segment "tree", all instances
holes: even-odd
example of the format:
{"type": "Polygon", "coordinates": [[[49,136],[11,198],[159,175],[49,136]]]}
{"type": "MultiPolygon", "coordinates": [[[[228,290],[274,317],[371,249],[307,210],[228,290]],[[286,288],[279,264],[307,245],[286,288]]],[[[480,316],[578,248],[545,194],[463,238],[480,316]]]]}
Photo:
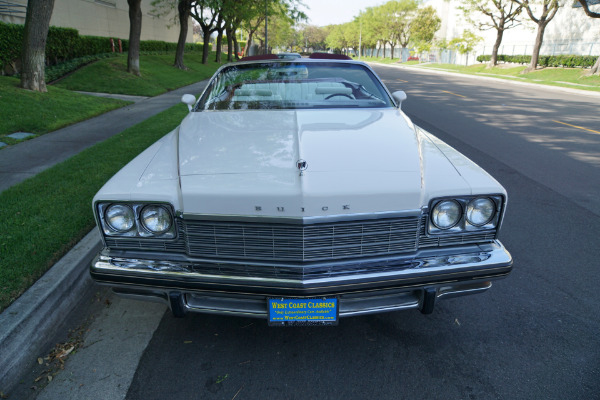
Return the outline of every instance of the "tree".
{"type": "Polygon", "coordinates": [[[524,72],[528,72],[535,71],[538,63],[540,50],[543,42],[543,38],[546,27],[556,14],[560,6],[558,0],[542,0],[533,3],[528,0],[513,0],[527,11],[529,18],[538,25],[537,32],[530,65],[524,72]],[[541,6],[541,13],[540,17],[536,17],[532,9],[532,6],[541,6]]]}
{"type": "Polygon", "coordinates": [[[237,60],[239,49],[236,34],[235,34],[245,16],[245,13],[248,7],[248,0],[223,0],[224,4],[222,11],[224,15],[225,27],[225,31],[227,39],[228,47],[227,61],[232,63],[235,53],[235,57],[237,60]]]}
{"type": "MultiPolygon", "coordinates": [[[[387,42],[386,36],[387,36],[386,26],[381,23],[384,14],[381,6],[376,7],[370,7],[366,9],[364,17],[361,18],[365,24],[364,23],[363,29],[367,32],[372,42],[378,44],[376,56],[379,57],[381,50],[387,42]]],[[[383,55],[385,57],[385,51],[383,55]]]]}
{"type": "Polygon", "coordinates": [[[180,29],[177,46],[174,64],[175,67],[183,70],[187,70],[187,68],[184,64],[184,53],[187,36],[188,28],[188,20],[191,12],[192,0],[178,0],[178,14],[180,29]]]}
{"type": "Polygon", "coordinates": [[[129,7],[129,11],[130,29],[128,51],[127,71],[137,76],[141,76],[139,62],[139,54],[141,35],[142,19],[141,4],[141,0],[127,0],[129,7]]]}
{"type": "Polygon", "coordinates": [[[394,49],[396,44],[400,44],[404,49],[410,41],[410,29],[418,4],[416,0],[401,0],[399,1],[390,1],[382,5],[382,22],[386,31],[387,41],[391,47],[391,58],[394,59],[394,49]]]}
{"type": "MultiPolygon", "coordinates": [[[[279,18],[287,18],[295,23],[308,19],[306,15],[296,7],[300,0],[268,0],[267,4],[269,21],[279,18]]],[[[264,47],[265,39],[264,21],[265,15],[265,3],[262,1],[252,1],[257,9],[253,13],[253,18],[247,18],[243,25],[248,34],[248,42],[247,46],[250,46],[255,37],[261,43],[261,47],[264,47]]],[[[271,49],[262,49],[267,53],[271,49]]]]}
{"type": "Polygon", "coordinates": [[[218,12],[220,4],[218,0],[194,0],[190,12],[192,17],[199,25],[202,32],[203,40],[203,48],[202,63],[207,65],[210,45],[210,36],[216,29],[216,23],[218,19],[218,12]]]}
{"type": "MultiPolygon", "coordinates": [[[[389,27],[391,36],[395,38],[402,48],[407,48],[410,42],[413,31],[412,28],[414,26],[415,16],[417,12],[418,4],[417,0],[404,0],[396,2],[390,2],[395,4],[391,9],[392,13],[391,18],[391,22],[389,27]]],[[[393,47],[392,49],[392,59],[393,57],[393,47]]],[[[390,3],[387,3],[383,6],[386,6],[390,3]]]]}
{"type": "Polygon", "coordinates": [[[450,41],[449,46],[457,50],[461,54],[466,55],[465,65],[468,65],[468,55],[474,48],[482,39],[482,38],[476,35],[468,30],[464,30],[461,37],[455,38],[450,41]]]}
{"type": "Polygon", "coordinates": [[[190,15],[193,0],[154,0],[150,3],[153,7],[152,13],[165,16],[170,14],[175,9],[177,9],[177,15],[173,19],[174,24],[179,23],[180,28],[174,63],[174,67],[184,70],[188,70],[184,63],[184,53],[188,30],[188,22],[190,15]]]}
{"type": "Polygon", "coordinates": [[[373,7],[369,7],[365,10],[360,12],[358,17],[356,17],[356,21],[359,27],[359,31],[361,42],[362,48],[362,55],[366,54],[364,50],[367,48],[372,48],[374,49],[377,45],[377,41],[373,27],[375,21],[373,19],[373,7]]]}
{"type": "Polygon", "coordinates": [[[344,33],[344,30],[341,23],[337,25],[333,25],[330,30],[328,37],[327,35],[326,43],[329,48],[336,51],[344,52],[348,47],[344,33]]]}
{"type": "MultiPolygon", "coordinates": [[[[600,13],[594,12],[589,9],[589,5],[587,3],[588,0],[578,0],[582,7],[586,15],[591,18],[600,18],[600,13]]],[[[599,56],[594,65],[588,75],[592,75],[596,74],[600,75],[600,58],[599,56]]]]}
{"type": "Polygon", "coordinates": [[[294,21],[286,16],[275,16],[269,19],[269,45],[273,47],[289,49],[292,49],[300,43],[299,38],[299,33],[294,28],[294,21]]]}
{"type": "Polygon", "coordinates": [[[21,80],[20,85],[22,88],[41,92],[47,92],[45,80],[45,50],[48,31],[54,4],[54,0],[29,0],[27,6],[26,20],[24,30],[25,30],[22,48],[22,61],[21,80]]]}
{"type": "Polygon", "coordinates": [[[499,48],[503,37],[504,31],[520,24],[518,19],[523,7],[512,0],[461,0],[462,5],[458,8],[462,10],[468,21],[481,30],[495,29],[497,31],[495,43],[492,51],[492,55],[489,66],[493,66],[497,65],[497,57],[499,48]],[[474,18],[474,13],[479,17],[482,13],[485,19],[474,18]]]}
{"type": "Polygon", "coordinates": [[[328,29],[324,27],[320,27],[313,25],[305,25],[300,28],[300,37],[299,35],[300,44],[304,46],[306,49],[311,48],[315,50],[325,50],[327,47],[326,43],[326,39],[328,34],[328,29]]]}
{"type": "Polygon", "coordinates": [[[224,12],[222,4],[220,9],[218,11],[218,18],[216,23],[215,30],[217,33],[215,54],[215,63],[221,63],[222,55],[222,45],[223,33],[226,27],[226,22],[223,14],[224,12]]]}
{"type": "Polygon", "coordinates": [[[434,8],[428,5],[427,7],[419,8],[410,26],[411,39],[416,43],[432,43],[435,33],[441,28],[441,20],[438,16],[434,8]]]}

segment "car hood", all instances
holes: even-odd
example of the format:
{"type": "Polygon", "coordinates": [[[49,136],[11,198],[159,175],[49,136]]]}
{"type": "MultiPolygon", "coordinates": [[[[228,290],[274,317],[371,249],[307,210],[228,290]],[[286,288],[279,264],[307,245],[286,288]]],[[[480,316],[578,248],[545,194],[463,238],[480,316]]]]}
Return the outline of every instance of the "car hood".
{"type": "MultiPolygon", "coordinates": [[[[213,214],[299,217],[412,210],[419,210],[422,205],[423,174],[422,155],[420,140],[409,120],[398,110],[293,110],[206,112],[190,113],[181,124],[179,131],[179,169],[183,212],[187,214],[213,214]],[[298,162],[306,161],[303,172],[298,167],[298,162]]],[[[443,156],[441,162],[446,162],[455,187],[465,187],[465,183],[443,156]]]]}

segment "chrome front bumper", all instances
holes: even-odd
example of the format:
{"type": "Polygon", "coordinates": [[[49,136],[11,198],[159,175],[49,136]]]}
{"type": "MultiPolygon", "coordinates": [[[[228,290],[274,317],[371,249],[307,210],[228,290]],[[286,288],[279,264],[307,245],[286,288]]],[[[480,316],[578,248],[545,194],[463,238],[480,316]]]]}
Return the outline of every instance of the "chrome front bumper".
{"type": "MultiPolygon", "coordinates": [[[[272,297],[317,297],[334,296],[339,299],[339,317],[408,309],[419,309],[425,313],[431,312],[437,299],[483,292],[491,286],[491,281],[508,275],[512,268],[512,258],[500,241],[489,244],[421,251],[406,257],[361,261],[344,268],[348,264],[333,266],[328,269],[321,265],[313,266],[319,271],[324,271],[321,276],[313,273],[310,266],[285,266],[303,272],[297,275],[279,275],[254,276],[250,274],[236,273],[236,264],[223,264],[220,270],[215,270],[213,263],[207,260],[187,260],[173,261],[116,256],[105,249],[96,257],[91,267],[91,276],[99,283],[111,286],[116,293],[123,296],[163,302],[169,305],[175,316],[183,316],[187,311],[267,318],[267,298],[272,297]],[[335,273],[341,270],[345,273],[335,273]]],[[[265,266],[265,270],[271,270],[271,266],[265,266]]]]}

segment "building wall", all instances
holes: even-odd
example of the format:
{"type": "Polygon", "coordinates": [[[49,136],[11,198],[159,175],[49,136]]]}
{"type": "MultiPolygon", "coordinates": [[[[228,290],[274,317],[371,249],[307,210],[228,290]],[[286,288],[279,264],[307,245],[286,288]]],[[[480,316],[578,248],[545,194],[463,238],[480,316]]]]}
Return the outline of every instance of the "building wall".
{"type": "MultiPolygon", "coordinates": [[[[56,0],[50,24],[54,26],[76,28],[81,35],[101,36],[125,39],[129,38],[129,21],[127,0],[56,0]]],[[[151,0],[142,0],[141,4],[142,14],[142,25],[141,40],[160,40],[168,42],[177,42],[179,33],[179,25],[176,21],[176,10],[165,16],[153,15],[151,0]]],[[[15,7],[16,13],[0,15],[0,20],[13,23],[24,23],[24,14],[17,12],[24,8],[15,7]]],[[[187,41],[192,43],[192,23],[190,18],[187,41]]],[[[28,0],[11,0],[11,3],[26,5],[28,0]]]]}

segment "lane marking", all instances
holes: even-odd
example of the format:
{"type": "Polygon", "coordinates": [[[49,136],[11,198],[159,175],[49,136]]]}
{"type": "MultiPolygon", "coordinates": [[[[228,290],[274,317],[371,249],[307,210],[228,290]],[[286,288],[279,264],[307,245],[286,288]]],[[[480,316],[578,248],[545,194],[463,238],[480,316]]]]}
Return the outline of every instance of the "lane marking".
{"type": "Polygon", "coordinates": [[[465,98],[467,97],[459,94],[458,94],[448,91],[446,91],[442,90],[442,92],[454,95],[454,96],[463,97],[461,98],[465,98]]]}
{"type": "Polygon", "coordinates": [[[556,120],[552,120],[553,122],[561,124],[572,127],[583,130],[598,134],[600,134],[600,131],[598,131],[590,129],[583,127],[570,124],[566,123],[556,120]]]}
{"type": "Polygon", "coordinates": [[[397,79],[397,81],[405,83],[408,83],[408,81],[399,79],[397,79]]]}

